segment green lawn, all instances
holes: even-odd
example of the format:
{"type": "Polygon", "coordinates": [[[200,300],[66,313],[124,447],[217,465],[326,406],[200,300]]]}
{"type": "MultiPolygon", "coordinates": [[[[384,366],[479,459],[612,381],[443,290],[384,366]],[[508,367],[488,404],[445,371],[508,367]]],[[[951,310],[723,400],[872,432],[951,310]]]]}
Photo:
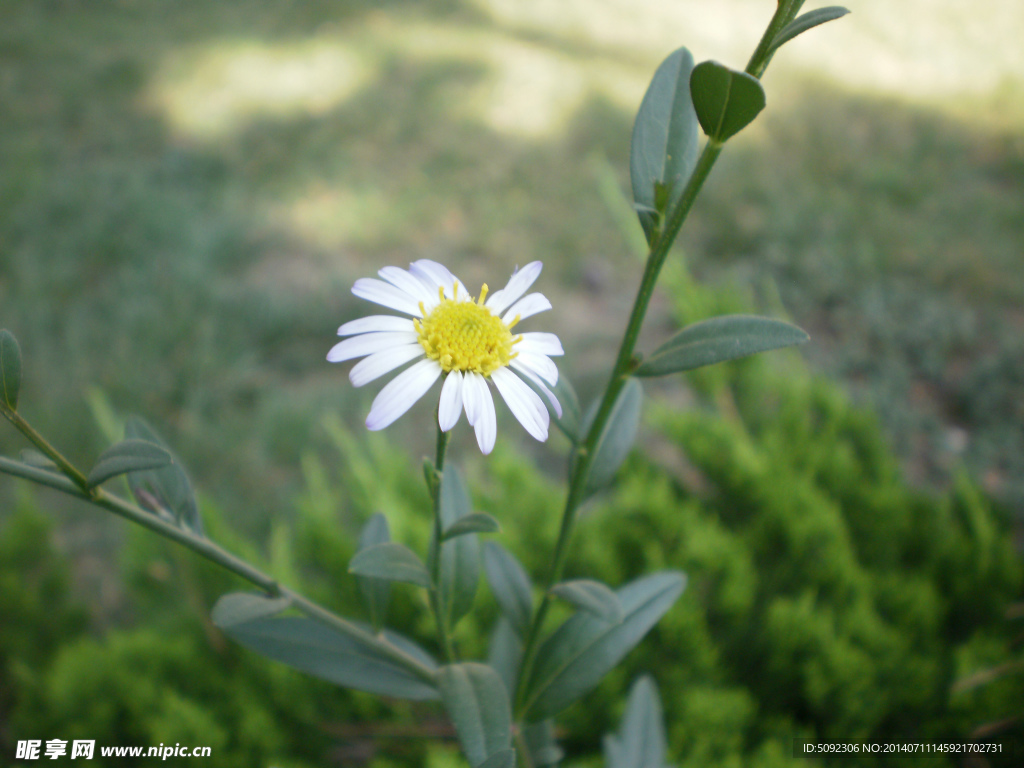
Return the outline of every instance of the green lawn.
{"type": "MultiPolygon", "coordinates": [[[[352,390],[342,368],[323,361],[338,324],[367,310],[347,292],[354,278],[425,256],[449,263],[472,286],[501,284],[514,265],[540,258],[547,264],[539,288],[554,297],[555,309],[541,324],[567,341],[566,369],[587,386],[607,366],[638,277],[638,265],[595,182],[610,167],[624,189],[631,117],[657,61],[681,43],[698,56],[742,65],[771,11],[771,0],[647,4],[642,14],[627,0],[586,3],[539,1],[166,3],[160,0],[101,2],[6,2],[0,23],[0,322],[19,336],[27,364],[23,411],[74,457],[86,462],[102,448],[86,393],[97,387],[120,412],[139,412],[165,431],[203,488],[243,527],[258,526],[295,494],[300,448],[319,439],[325,412],[359,426],[373,392],[352,390]]],[[[1024,270],[1024,73],[1018,41],[1024,15],[1017,1],[892,3],[864,0],[850,16],[787,46],[766,78],[769,109],[724,155],[681,241],[695,273],[707,279],[751,286],[770,312],[780,307],[814,336],[806,357],[880,409],[914,479],[942,484],[963,461],[998,496],[1024,511],[1024,270]]],[[[395,429],[418,453],[429,409],[420,408],[395,429]]],[[[12,452],[21,445],[5,430],[0,449],[12,452]]],[[[657,340],[667,330],[655,315],[648,336],[657,340]]]]}

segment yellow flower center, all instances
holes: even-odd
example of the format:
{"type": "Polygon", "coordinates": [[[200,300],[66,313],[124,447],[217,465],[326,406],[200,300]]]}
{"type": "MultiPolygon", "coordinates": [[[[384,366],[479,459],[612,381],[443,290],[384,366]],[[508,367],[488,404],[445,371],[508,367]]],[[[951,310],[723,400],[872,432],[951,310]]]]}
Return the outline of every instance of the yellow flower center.
{"type": "Polygon", "coordinates": [[[429,358],[437,360],[446,373],[454,370],[478,373],[486,377],[500,368],[507,366],[516,355],[512,346],[522,339],[509,331],[519,320],[518,315],[509,326],[483,305],[488,289],[485,283],[477,301],[458,301],[455,285],[455,299],[444,298],[443,288],[438,290],[442,301],[427,315],[421,301],[420,308],[426,317],[414,320],[419,342],[429,358]]]}

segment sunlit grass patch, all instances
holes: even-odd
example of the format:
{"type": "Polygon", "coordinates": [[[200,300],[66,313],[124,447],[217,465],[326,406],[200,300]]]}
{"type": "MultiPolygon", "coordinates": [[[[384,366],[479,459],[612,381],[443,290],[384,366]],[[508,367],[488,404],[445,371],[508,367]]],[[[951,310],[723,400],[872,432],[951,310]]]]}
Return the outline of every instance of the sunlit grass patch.
{"type": "Polygon", "coordinates": [[[370,73],[365,61],[337,40],[316,38],[299,43],[285,44],[251,40],[216,42],[188,52],[175,51],[160,68],[149,88],[152,99],[176,131],[201,138],[217,138],[244,128],[256,120],[323,115],[349,98],[368,80],[370,73]]]}
{"type": "Polygon", "coordinates": [[[392,55],[430,63],[456,61],[481,67],[482,74],[473,86],[462,91],[451,103],[454,118],[475,120],[498,132],[536,139],[565,132],[569,121],[590,97],[601,96],[626,109],[632,109],[642,96],[646,81],[643,68],[611,55],[574,54],[553,41],[537,41],[482,25],[401,24],[396,24],[388,41],[392,47],[392,55]]]}

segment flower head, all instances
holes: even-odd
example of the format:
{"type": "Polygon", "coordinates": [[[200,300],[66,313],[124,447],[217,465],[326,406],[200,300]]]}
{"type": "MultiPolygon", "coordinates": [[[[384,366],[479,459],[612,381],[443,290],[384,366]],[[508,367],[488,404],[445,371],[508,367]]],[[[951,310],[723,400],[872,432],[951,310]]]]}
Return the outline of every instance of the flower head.
{"type": "Polygon", "coordinates": [[[444,375],[438,410],[439,427],[446,432],[454,427],[464,409],[469,423],[474,428],[479,446],[485,455],[493,449],[496,435],[496,414],[488,382],[492,383],[521,424],[536,440],[547,440],[550,415],[542,400],[523,380],[528,380],[547,397],[556,413],[561,416],[560,404],[547,385],[555,386],[559,372],[549,357],[564,354],[556,335],[538,332],[516,333],[512,329],[523,319],[552,307],[541,293],[525,293],[541,273],[542,262],[532,262],[513,274],[505,287],[489,295],[486,283],[475,300],[447,267],[427,259],[411,263],[409,270],[389,266],[378,271],[382,280],[368,278],[358,279],[351,290],[357,296],[411,316],[373,315],[342,324],[337,334],[349,337],[335,345],[326,356],[331,363],[364,357],[350,372],[350,380],[358,388],[413,360],[419,360],[390,381],[375,398],[365,424],[371,430],[380,430],[394,422],[428,391],[436,380],[444,375]]]}

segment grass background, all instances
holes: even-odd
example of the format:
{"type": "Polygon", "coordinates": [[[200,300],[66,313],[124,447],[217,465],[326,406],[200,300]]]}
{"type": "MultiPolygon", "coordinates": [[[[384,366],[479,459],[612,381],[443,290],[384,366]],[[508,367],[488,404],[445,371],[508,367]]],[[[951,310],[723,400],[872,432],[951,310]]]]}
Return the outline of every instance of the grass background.
{"type": "MultiPolygon", "coordinates": [[[[598,387],[627,314],[640,271],[607,190],[625,189],[631,117],[658,62],[681,43],[696,55],[742,66],[774,8],[771,0],[635,3],[624,0],[441,0],[432,3],[259,0],[243,3],[7,1],[0,8],[0,323],[18,335],[26,361],[21,410],[46,434],[84,466],[104,448],[90,403],[100,391],[119,412],[138,412],[164,430],[202,488],[242,531],[260,535],[298,492],[300,449],[322,439],[325,413],[358,427],[377,387],[353,391],[342,368],[323,361],[337,325],[368,310],[347,292],[353,280],[386,265],[432,257],[449,265],[470,285],[500,286],[515,265],[541,258],[546,266],[539,285],[556,307],[530,327],[558,331],[568,351],[564,367],[586,393],[598,387]]],[[[1024,6],[1015,0],[852,1],[853,15],[801,37],[781,51],[765,79],[769,107],[761,119],[730,144],[680,240],[680,254],[700,278],[751,287],[768,311],[788,315],[813,334],[805,356],[879,410],[914,482],[942,485],[965,464],[990,492],[1024,515],[1024,143],[1024,6]]],[[[80,555],[85,583],[101,582],[99,607],[117,608],[118,590],[94,555],[121,536],[119,525],[74,511],[65,541],[80,555]]],[[[431,413],[424,405],[390,431],[415,456],[427,449],[431,413]]],[[[657,305],[644,337],[651,344],[670,332],[665,311],[657,305]]],[[[530,442],[505,413],[502,439],[530,442]]],[[[472,440],[462,428],[454,449],[471,456],[472,440]]],[[[14,454],[22,444],[5,430],[0,449],[14,454]]]]}

